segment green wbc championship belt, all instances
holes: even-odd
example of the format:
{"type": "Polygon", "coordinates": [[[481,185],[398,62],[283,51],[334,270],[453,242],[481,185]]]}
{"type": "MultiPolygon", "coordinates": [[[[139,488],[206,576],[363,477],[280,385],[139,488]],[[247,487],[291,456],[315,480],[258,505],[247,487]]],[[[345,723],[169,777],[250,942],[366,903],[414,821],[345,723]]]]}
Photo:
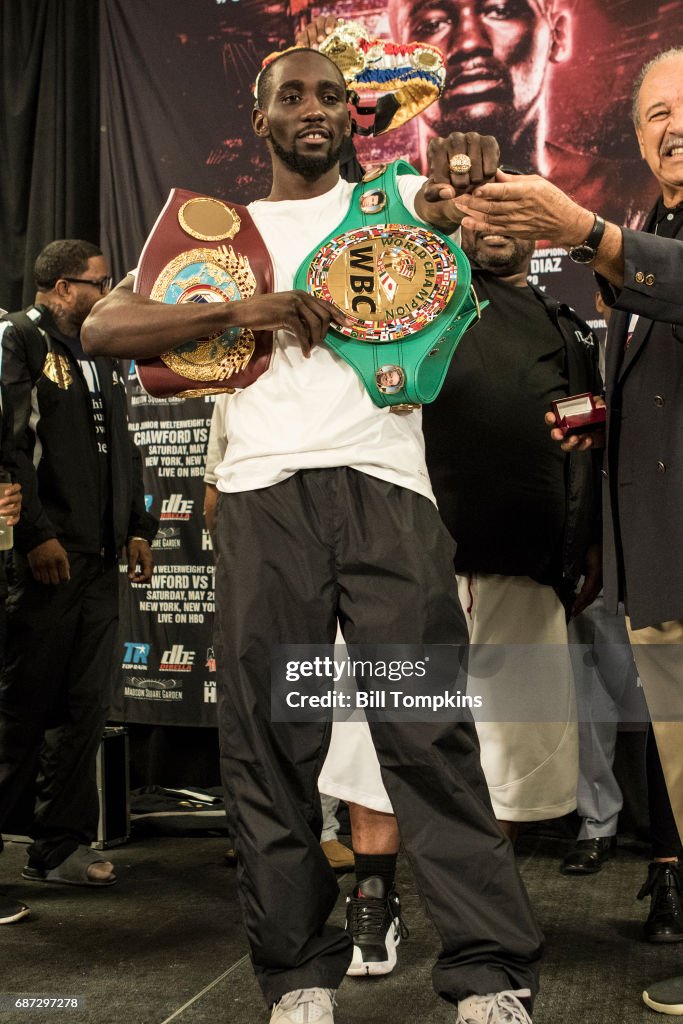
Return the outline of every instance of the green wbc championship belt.
{"type": "Polygon", "coordinates": [[[415,220],[401,201],[396,175],[416,172],[409,163],[399,161],[384,169],[367,175],[354,189],[348,214],[339,227],[303,262],[296,274],[295,287],[333,303],[353,321],[349,326],[331,325],[325,342],[356,370],[375,404],[406,409],[435,400],[442,385],[452,356],[465,330],[480,316],[480,307],[473,289],[469,262],[459,247],[446,234],[415,220]]]}

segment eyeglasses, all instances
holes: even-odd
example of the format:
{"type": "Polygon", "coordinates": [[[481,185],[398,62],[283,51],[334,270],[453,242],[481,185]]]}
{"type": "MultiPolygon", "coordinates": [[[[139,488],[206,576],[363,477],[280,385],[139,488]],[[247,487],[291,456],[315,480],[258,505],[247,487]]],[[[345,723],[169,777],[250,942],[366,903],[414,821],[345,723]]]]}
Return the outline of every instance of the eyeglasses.
{"type": "Polygon", "coordinates": [[[107,276],[96,280],[68,277],[64,277],[60,279],[72,283],[84,283],[98,288],[101,295],[103,295],[110,290],[113,282],[112,276],[107,276]]]}

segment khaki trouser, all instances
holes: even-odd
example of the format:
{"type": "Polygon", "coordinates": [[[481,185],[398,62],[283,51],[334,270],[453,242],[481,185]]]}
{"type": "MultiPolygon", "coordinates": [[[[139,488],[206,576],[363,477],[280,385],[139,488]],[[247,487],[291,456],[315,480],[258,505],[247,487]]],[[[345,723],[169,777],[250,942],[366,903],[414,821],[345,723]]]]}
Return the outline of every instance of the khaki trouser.
{"type": "Polygon", "coordinates": [[[683,620],[667,621],[654,626],[633,630],[627,617],[626,622],[637,668],[644,690],[653,725],[661,761],[674,815],[680,835],[683,842],[683,620]]]}

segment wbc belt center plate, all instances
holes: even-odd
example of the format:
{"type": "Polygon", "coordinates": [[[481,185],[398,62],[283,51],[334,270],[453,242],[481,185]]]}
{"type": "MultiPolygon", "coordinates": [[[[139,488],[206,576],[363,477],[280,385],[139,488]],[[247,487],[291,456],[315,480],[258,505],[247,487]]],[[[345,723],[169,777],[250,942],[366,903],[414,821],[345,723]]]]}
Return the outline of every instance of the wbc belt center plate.
{"type": "Polygon", "coordinates": [[[445,241],[426,227],[395,224],[377,224],[345,232],[326,242],[312,259],[307,275],[307,288],[313,295],[331,302],[353,321],[348,325],[332,325],[335,332],[356,341],[375,343],[393,342],[416,333],[433,321],[445,310],[456,289],[458,275],[455,257],[445,241]]]}
{"type": "MultiPolygon", "coordinates": [[[[150,295],[152,299],[170,304],[238,301],[252,296],[256,289],[256,280],[246,255],[235,253],[232,246],[224,245],[217,248],[199,248],[185,251],[166,265],[154,283],[150,295]]],[[[188,342],[161,356],[162,361],[175,372],[198,381],[227,379],[247,366],[254,352],[255,340],[251,330],[233,326],[216,335],[188,342]]]]}

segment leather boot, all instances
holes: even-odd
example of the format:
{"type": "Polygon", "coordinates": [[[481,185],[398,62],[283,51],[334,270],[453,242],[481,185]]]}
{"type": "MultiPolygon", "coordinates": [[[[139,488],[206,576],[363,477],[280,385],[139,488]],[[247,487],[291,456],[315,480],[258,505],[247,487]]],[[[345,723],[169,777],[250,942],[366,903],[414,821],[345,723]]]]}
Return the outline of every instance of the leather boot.
{"type": "Polygon", "coordinates": [[[638,899],[644,899],[647,895],[651,896],[650,912],[643,928],[646,940],[653,943],[676,942],[683,941],[683,867],[677,862],[654,862],[649,865],[647,879],[638,894],[638,899]]]}

